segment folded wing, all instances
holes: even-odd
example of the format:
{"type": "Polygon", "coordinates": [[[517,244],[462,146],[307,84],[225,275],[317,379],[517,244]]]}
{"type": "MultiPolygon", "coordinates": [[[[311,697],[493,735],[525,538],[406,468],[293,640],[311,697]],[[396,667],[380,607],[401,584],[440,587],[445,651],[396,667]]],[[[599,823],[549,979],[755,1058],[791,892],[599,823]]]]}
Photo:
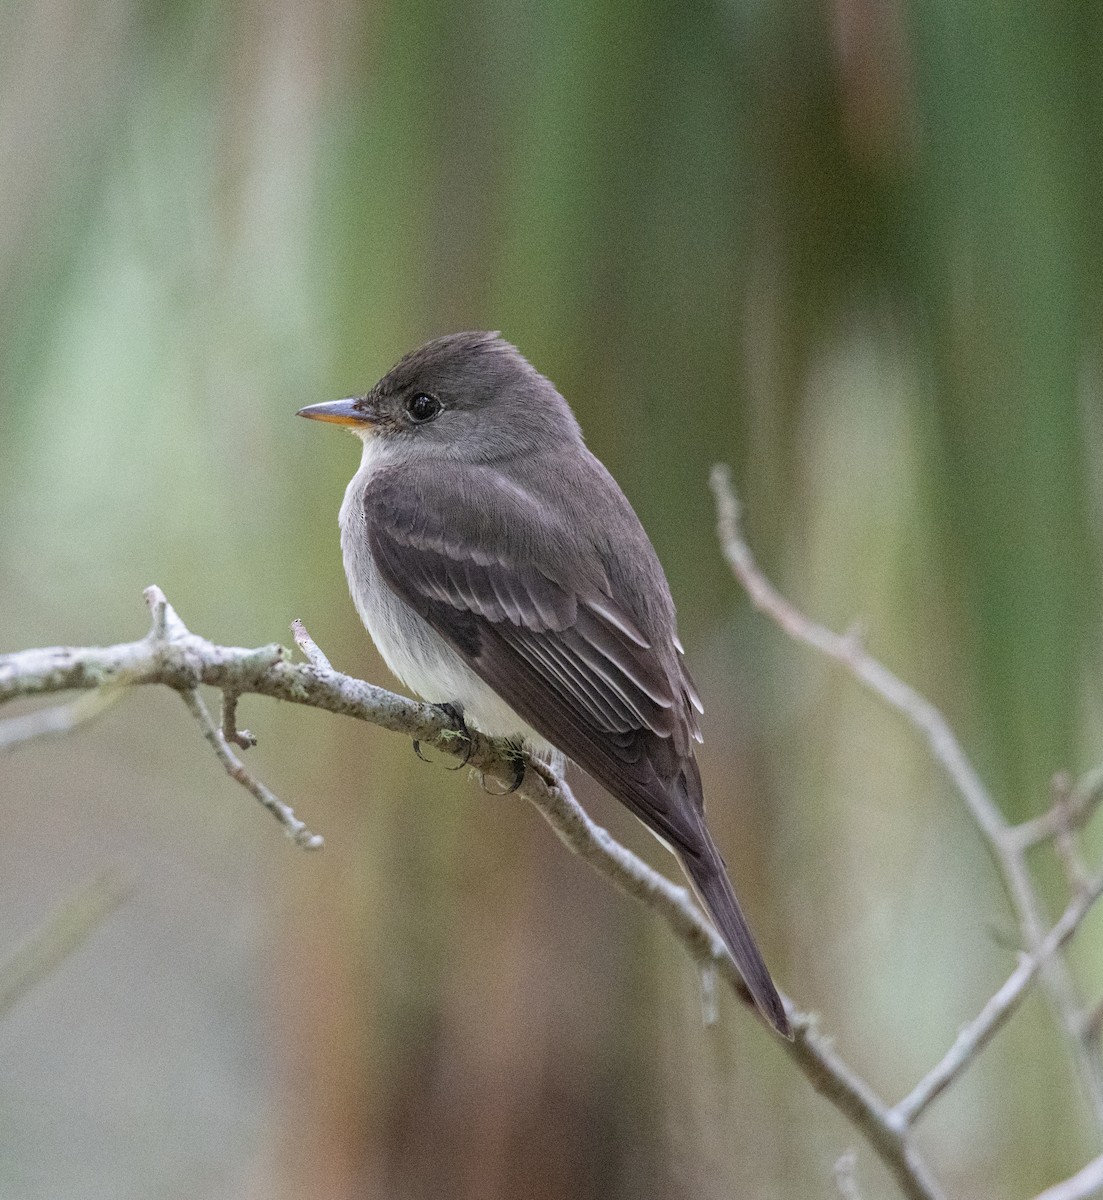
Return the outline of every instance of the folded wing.
{"type": "MultiPolygon", "coordinates": [[[[532,727],[617,795],[681,853],[697,851],[697,824],[680,811],[686,793],[697,808],[701,793],[692,760],[693,742],[699,739],[693,688],[674,645],[653,646],[630,613],[613,596],[600,556],[512,485],[501,488],[489,517],[485,501],[476,510],[460,511],[466,493],[435,497],[431,481],[381,474],[365,491],[367,527],[375,563],[390,587],[461,653],[472,669],[532,727]],[[676,798],[668,794],[680,775],[687,775],[676,798]]],[[[478,481],[484,487],[494,487],[493,472],[478,481]]]]}

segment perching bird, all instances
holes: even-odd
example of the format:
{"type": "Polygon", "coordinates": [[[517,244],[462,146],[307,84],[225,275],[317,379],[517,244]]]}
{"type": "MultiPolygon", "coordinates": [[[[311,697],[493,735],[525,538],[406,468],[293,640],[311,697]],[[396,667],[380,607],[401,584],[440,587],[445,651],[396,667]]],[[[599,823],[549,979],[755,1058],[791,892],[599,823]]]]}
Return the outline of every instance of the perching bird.
{"type": "Polygon", "coordinates": [[[363,462],[346,490],[339,516],[344,563],[355,605],[384,660],[399,679],[427,700],[454,706],[468,725],[492,737],[522,738],[530,749],[546,756],[562,752],[629,807],[677,855],[703,901],[763,1015],[780,1034],[791,1036],[785,1009],[748,927],[704,819],[702,787],[694,754],[701,703],[682,659],[671,595],[662,567],[632,507],[605,467],[585,446],[578,424],[562,395],[511,345],[493,333],[467,332],[439,338],[408,354],[364,396],[308,406],[299,415],[347,426],[363,440],[363,462]]]}

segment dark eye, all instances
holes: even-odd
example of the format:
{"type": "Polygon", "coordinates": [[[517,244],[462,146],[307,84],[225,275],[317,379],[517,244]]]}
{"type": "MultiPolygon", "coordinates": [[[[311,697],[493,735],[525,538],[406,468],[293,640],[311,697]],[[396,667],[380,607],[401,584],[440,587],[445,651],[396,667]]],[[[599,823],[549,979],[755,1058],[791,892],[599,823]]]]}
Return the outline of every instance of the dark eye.
{"type": "Polygon", "coordinates": [[[406,404],[407,411],[412,420],[418,423],[424,423],[436,417],[442,409],[442,404],[435,396],[425,393],[418,393],[411,397],[406,404]]]}

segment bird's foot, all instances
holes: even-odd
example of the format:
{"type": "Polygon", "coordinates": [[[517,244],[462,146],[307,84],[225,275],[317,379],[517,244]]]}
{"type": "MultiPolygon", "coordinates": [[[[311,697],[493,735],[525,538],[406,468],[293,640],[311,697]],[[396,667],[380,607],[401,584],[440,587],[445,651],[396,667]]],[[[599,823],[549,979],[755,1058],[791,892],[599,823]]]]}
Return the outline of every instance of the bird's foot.
{"type": "Polygon", "coordinates": [[[432,705],[451,721],[456,731],[466,733],[467,727],[464,718],[462,706],[457,703],[440,702],[432,705]]]}
{"type": "MultiPolygon", "coordinates": [[[[464,720],[462,708],[456,704],[446,703],[434,703],[433,707],[437,708],[449,719],[453,727],[442,731],[440,735],[441,740],[446,743],[461,739],[466,745],[462,759],[457,766],[446,768],[450,770],[459,770],[468,764],[474,749],[474,740],[469,729],[464,720]]],[[[422,753],[419,740],[413,739],[413,749],[418,758],[425,762],[431,761],[422,753]]]]}
{"type": "Polygon", "coordinates": [[[492,795],[503,796],[516,792],[523,782],[529,761],[522,741],[505,738],[493,738],[492,745],[497,754],[509,763],[512,773],[510,785],[501,791],[493,792],[486,786],[485,775],[482,781],[483,790],[492,795]]]}

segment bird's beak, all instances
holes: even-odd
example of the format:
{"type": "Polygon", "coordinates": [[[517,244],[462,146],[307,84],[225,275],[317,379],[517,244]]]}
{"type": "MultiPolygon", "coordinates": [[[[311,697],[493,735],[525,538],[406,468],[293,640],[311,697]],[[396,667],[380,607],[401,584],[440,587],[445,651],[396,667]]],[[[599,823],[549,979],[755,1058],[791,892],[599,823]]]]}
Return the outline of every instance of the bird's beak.
{"type": "Polygon", "coordinates": [[[349,426],[374,423],[374,418],[360,406],[360,398],[355,397],[309,405],[297,411],[297,415],[315,420],[349,426]]]}

